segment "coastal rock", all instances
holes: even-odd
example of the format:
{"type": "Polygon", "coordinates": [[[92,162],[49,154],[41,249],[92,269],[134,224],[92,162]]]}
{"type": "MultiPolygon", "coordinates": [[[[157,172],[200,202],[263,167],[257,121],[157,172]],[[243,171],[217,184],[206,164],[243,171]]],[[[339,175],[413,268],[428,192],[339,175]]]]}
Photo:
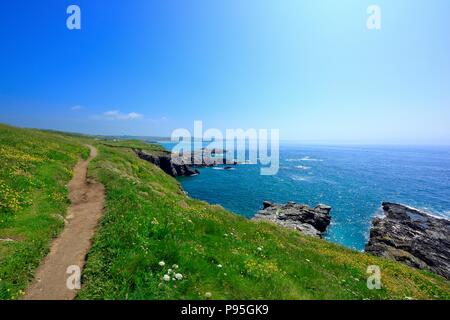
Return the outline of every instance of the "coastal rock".
{"type": "Polygon", "coordinates": [[[179,163],[188,163],[195,167],[211,167],[219,165],[237,165],[237,162],[233,159],[227,158],[227,153],[224,149],[214,148],[211,149],[207,148],[203,148],[191,152],[187,152],[179,156],[172,156],[174,162],[179,163]]]}
{"type": "Polygon", "coordinates": [[[253,220],[263,220],[270,221],[289,228],[295,229],[306,235],[317,237],[321,237],[326,230],[331,221],[331,214],[330,216],[331,207],[321,204],[312,209],[310,206],[303,204],[297,204],[293,202],[289,202],[283,205],[279,204],[274,204],[268,201],[264,201],[263,205],[263,209],[259,211],[253,218],[253,220]]]}
{"type": "Polygon", "coordinates": [[[229,165],[237,165],[238,163],[225,157],[226,151],[218,148],[211,149],[203,148],[198,150],[178,156],[173,155],[169,152],[160,152],[156,154],[151,154],[139,149],[133,149],[137,156],[144,160],[148,161],[159,167],[165,172],[173,177],[184,176],[191,176],[199,174],[199,171],[194,168],[203,167],[211,167],[219,165],[226,165],[223,170],[229,170],[233,168],[229,165]]]}
{"type": "Polygon", "coordinates": [[[399,204],[384,202],[382,205],[384,212],[384,218],[374,218],[369,241],[365,248],[366,252],[398,261],[419,269],[426,269],[444,277],[450,280],[450,221],[432,216],[422,211],[399,204]]]}
{"type": "Polygon", "coordinates": [[[174,177],[183,176],[191,176],[195,175],[199,173],[198,171],[194,169],[189,165],[181,161],[173,161],[171,157],[170,153],[163,153],[155,155],[147,153],[144,150],[134,149],[134,151],[138,157],[155,165],[159,167],[166,173],[174,177]]]}

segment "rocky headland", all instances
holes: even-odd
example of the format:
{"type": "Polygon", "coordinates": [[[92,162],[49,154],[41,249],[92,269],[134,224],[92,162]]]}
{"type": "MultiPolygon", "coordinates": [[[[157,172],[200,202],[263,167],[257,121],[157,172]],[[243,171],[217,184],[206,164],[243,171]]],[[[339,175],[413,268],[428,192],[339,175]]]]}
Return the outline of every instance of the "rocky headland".
{"type": "Polygon", "coordinates": [[[151,154],[139,149],[132,149],[138,157],[155,165],[162,169],[164,172],[174,177],[183,176],[192,176],[198,174],[199,172],[189,165],[184,163],[179,162],[175,163],[173,161],[170,153],[151,154]]]}
{"type": "Polygon", "coordinates": [[[263,220],[270,221],[285,227],[297,230],[303,234],[315,237],[322,237],[331,221],[331,214],[330,216],[331,207],[326,205],[320,204],[313,208],[310,207],[304,204],[297,204],[294,202],[289,202],[286,204],[274,204],[266,200],[263,204],[263,209],[259,211],[251,220],[263,220]]]}
{"type": "Polygon", "coordinates": [[[382,204],[384,213],[384,217],[378,217],[373,220],[373,224],[370,234],[369,241],[365,248],[366,252],[398,261],[415,268],[428,270],[444,277],[450,280],[450,221],[445,219],[438,218],[419,210],[404,205],[386,202],[382,204]]]}
{"type": "MultiPolygon", "coordinates": [[[[204,149],[197,150],[190,153],[186,153],[180,156],[178,155],[173,155],[169,152],[149,153],[144,150],[138,149],[132,149],[138,157],[151,163],[161,168],[165,172],[173,177],[186,176],[191,176],[199,174],[199,171],[195,168],[204,167],[211,167],[219,165],[238,165],[236,161],[227,159],[225,156],[225,151],[221,149],[212,149],[202,148],[204,149]]],[[[225,167],[226,170],[231,167],[225,167]]]]}

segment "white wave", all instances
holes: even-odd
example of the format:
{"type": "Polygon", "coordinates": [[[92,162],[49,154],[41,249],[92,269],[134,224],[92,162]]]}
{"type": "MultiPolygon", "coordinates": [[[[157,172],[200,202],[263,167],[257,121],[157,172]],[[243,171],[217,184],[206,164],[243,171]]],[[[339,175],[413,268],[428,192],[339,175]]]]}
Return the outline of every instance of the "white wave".
{"type": "Polygon", "coordinates": [[[318,159],[312,158],[308,156],[305,157],[300,159],[300,161],[315,161],[320,162],[324,161],[322,159],[318,159]]]}
{"type": "Polygon", "coordinates": [[[230,168],[226,169],[222,167],[213,167],[213,170],[223,170],[224,171],[235,170],[235,168],[230,168]]]}
{"type": "Polygon", "coordinates": [[[295,181],[309,181],[309,177],[300,176],[296,175],[292,176],[290,178],[295,181]]]}
{"type": "MultiPolygon", "coordinates": [[[[414,207],[406,204],[400,203],[399,204],[401,205],[412,210],[422,212],[432,217],[440,219],[450,220],[450,211],[444,212],[440,212],[431,210],[430,208],[424,207],[414,207]]],[[[381,207],[375,212],[375,217],[384,218],[385,216],[384,211],[382,207],[381,207]]]]}
{"type": "Polygon", "coordinates": [[[321,162],[323,161],[322,159],[318,159],[312,158],[310,156],[306,156],[302,158],[296,158],[286,159],[285,161],[290,162],[294,162],[311,161],[321,162]]]}
{"type": "Polygon", "coordinates": [[[300,166],[296,166],[295,168],[303,170],[309,170],[310,168],[310,167],[299,165],[300,166]]]}

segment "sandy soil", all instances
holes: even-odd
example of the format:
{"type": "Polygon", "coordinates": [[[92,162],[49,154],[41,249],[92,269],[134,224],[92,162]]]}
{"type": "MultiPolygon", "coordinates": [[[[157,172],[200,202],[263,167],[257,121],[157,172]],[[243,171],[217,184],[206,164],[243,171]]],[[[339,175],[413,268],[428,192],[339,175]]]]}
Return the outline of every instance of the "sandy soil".
{"type": "Polygon", "coordinates": [[[98,222],[102,215],[105,199],[104,187],[100,183],[87,179],[87,169],[90,161],[97,156],[97,151],[94,147],[89,146],[91,152],[88,160],[82,160],[74,167],[74,175],[68,186],[71,203],[66,218],[66,225],[60,236],[53,241],[50,252],[40,265],[35,274],[35,278],[26,291],[24,298],[26,300],[70,300],[75,298],[78,290],[73,288],[77,283],[77,270],[82,271],[85,263],[85,258],[91,246],[91,240],[94,234],[98,222]]]}

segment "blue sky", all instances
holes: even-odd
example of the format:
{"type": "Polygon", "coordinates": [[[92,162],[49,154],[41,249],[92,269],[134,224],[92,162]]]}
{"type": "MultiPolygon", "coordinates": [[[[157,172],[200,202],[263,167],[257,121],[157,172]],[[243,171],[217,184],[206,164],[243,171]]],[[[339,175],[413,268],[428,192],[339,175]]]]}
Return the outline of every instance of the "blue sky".
{"type": "Polygon", "coordinates": [[[371,0],[314,0],[308,1],[288,0],[220,0],[162,1],[140,0],[43,0],[37,1],[16,0],[1,2],[0,11],[0,122],[29,127],[48,128],[98,134],[169,135],[176,128],[192,129],[194,120],[203,120],[205,128],[278,128],[282,139],[325,142],[426,144],[450,144],[450,2],[446,0],[371,0]],[[382,11],[382,29],[378,31],[366,29],[367,7],[372,4],[379,5],[382,11]],[[72,3],[81,7],[82,29],[69,31],[66,27],[66,9],[72,3]]]}

